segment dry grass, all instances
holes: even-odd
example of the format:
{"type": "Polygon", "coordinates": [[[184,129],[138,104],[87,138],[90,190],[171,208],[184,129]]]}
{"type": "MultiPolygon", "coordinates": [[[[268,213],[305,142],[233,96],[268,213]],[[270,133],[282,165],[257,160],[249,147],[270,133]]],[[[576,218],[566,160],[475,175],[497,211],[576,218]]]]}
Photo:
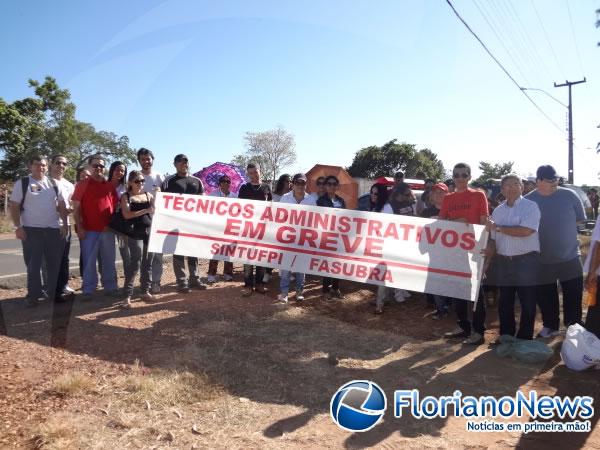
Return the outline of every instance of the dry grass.
{"type": "Polygon", "coordinates": [[[12,233],[13,229],[12,222],[9,217],[10,216],[4,216],[3,213],[0,213],[0,234],[5,233],[12,233]]]}
{"type": "Polygon", "coordinates": [[[51,391],[63,395],[75,395],[83,393],[90,393],[95,391],[96,385],[93,379],[86,375],[81,373],[67,373],[57,378],[53,383],[51,391]]]}
{"type": "Polygon", "coordinates": [[[62,417],[57,416],[50,419],[39,426],[36,434],[31,438],[30,443],[31,448],[38,450],[58,450],[78,448],[77,432],[74,426],[68,422],[65,422],[62,417]]]}

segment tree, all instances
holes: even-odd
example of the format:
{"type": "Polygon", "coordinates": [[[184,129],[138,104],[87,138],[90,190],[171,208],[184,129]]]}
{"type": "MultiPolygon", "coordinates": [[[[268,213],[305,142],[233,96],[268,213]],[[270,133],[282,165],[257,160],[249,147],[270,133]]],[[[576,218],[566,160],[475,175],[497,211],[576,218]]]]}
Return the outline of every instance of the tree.
{"type": "Polygon", "coordinates": [[[249,162],[256,162],[260,165],[263,175],[272,181],[276,180],[282,169],[291,165],[296,162],[295,141],[294,136],[279,125],[276,129],[260,132],[247,132],[244,138],[246,146],[246,153],[234,156],[232,163],[241,166],[245,168],[249,162]]]}
{"type": "Polygon", "coordinates": [[[494,164],[483,161],[479,162],[479,168],[482,173],[480,177],[474,181],[477,183],[485,183],[492,179],[499,179],[508,174],[512,173],[513,169],[514,161],[510,161],[505,163],[498,163],[494,164]]]}
{"type": "Polygon", "coordinates": [[[403,143],[398,144],[396,138],[379,147],[372,146],[361,149],[355,155],[352,164],[347,169],[351,176],[373,179],[382,176],[392,177],[396,171],[404,171],[406,178],[426,178],[441,179],[444,175],[444,168],[442,163],[430,149],[417,150],[414,144],[403,143]]]}
{"type": "MultiPolygon", "coordinates": [[[[55,79],[47,76],[43,83],[29,79],[29,86],[34,88],[35,98],[28,97],[9,104],[0,97],[0,150],[3,154],[3,159],[0,163],[0,179],[14,180],[28,173],[28,162],[32,156],[37,154],[49,157],[58,154],[64,154],[74,167],[81,166],[89,156],[97,153],[101,154],[109,161],[119,159],[127,164],[135,161],[135,151],[130,148],[127,136],[120,137],[113,133],[104,131],[97,131],[91,124],[82,122],[75,119],[76,106],[71,102],[69,90],[59,88],[55,79]]],[[[73,175],[74,172],[72,168],[67,175],[73,175]]]]}

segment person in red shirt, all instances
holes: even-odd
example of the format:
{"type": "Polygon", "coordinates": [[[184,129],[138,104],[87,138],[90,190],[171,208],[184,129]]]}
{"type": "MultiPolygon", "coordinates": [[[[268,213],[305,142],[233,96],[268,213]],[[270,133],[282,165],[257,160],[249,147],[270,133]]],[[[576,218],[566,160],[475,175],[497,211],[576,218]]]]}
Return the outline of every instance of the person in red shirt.
{"type": "MultiPolygon", "coordinates": [[[[470,188],[468,184],[471,179],[471,167],[465,163],[457,163],[453,169],[453,179],[455,186],[455,191],[445,196],[440,209],[439,219],[447,220],[469,224],[475,224],[486,225],[488,218],[488,204],[486,196],[482,191],[470,188]]],[[[467,300],[453,299],[454,306],[458,320],[458,328],[444,335],[447,338],[467,338],[463,343],[477,345],[484,343],[483,335],[485,330],[485,301],[483,295],[483,289],[480,289],[478,302],[473,314],[472,324],[468,318],[468,312],[471,302],[467,300]]]]}
{"type": "Polygon", "coordinates": [[[118,296],[117,280],[115,264],[115,242],[113,233],[106,230],[117,204],[117,195],[114,185],[104,178],[105,163],[103,157],[99,155],[94,155],[89,158],[90,177],[76,185],[72,198],[77,234],[79,238],[83,263],[83,284],[82,289],[84,297],[92,296],[97,286],[98,280],[96,269],[96,262],[100,253],[102,267],[101,276],[102,285],[106,294],[112,296],[118,296]]]}

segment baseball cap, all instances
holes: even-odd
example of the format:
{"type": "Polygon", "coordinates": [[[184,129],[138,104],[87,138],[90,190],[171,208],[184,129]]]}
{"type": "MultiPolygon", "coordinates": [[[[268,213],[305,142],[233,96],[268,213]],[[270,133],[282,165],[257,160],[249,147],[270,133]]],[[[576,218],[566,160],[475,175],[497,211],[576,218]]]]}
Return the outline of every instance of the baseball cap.
{"type": "Polygon", "coordinates": [[[441,190],[447,193],[448,191],[448,186],[444,183],[440,182],[433,185],[431,188],[432,191],[438,189],[436,190],[441,190]]]}
{"type": "Polygon", "coordinates": [[[174,161],[175,162],[179,162],[184,159],[189,160],[189,158],[184,154],[179,154],[175,156],[174,161]]]}
{"type": "Polygon", "coordinates": [[[292,183],[294,183],[301,180],[305,182],[307,182],[307,178],[305,174],[302,173],[298,173],[294,175],[292,179],[292,183]]]}
{"type": "Polygon", "coordinates": [[[558,176],[555,169],[550,165],[543,165],[538,168],[536,174],[536,178],[539,180],[544,180],[544,179],[548,180],[558,178],[558,176]]]}

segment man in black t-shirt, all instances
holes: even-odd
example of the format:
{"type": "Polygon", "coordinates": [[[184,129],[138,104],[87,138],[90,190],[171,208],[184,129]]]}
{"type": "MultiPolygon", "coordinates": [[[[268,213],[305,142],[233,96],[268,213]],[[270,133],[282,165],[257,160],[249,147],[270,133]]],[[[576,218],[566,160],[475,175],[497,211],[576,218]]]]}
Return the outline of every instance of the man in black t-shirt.
{"type": "MultiPolygon", "coordinates": [[[[272,195],[269,185],[260,181],[260,169],[258,164],[252,163],[247,164],[247,175],[249,182],[241,186],[238,194],[238,198],[243,199],[248,199],[262,201],[272,201],[272,195]]],[[[265,269],[262,267],[244,264],[244,278],[245,288],[242,294],[245,298],[252,295],[254,291],[264,294],[268,291],[264,286],[264,273],[265,269]]]]}
{"type": "MultiPolygon", "coordinates": [[[[201,195],[205,192],[200,179],[189,174],[189,162],[187,156],[183,154],[178,154],[174,159],[174,165],[176,169],[176,174],[166,178],[162,186],[162,191],[172,193],[201,195]]],[[[192,287],[199,289],[206,289],[206,285],[201,283],[198,274],[198,258],[194,257],[187,257],[189,276],[186,280],[185,267],[185,257],[181,255],[173,255],[173,264],[179,292],[185,293],[189,293],[192,287]]]]}

